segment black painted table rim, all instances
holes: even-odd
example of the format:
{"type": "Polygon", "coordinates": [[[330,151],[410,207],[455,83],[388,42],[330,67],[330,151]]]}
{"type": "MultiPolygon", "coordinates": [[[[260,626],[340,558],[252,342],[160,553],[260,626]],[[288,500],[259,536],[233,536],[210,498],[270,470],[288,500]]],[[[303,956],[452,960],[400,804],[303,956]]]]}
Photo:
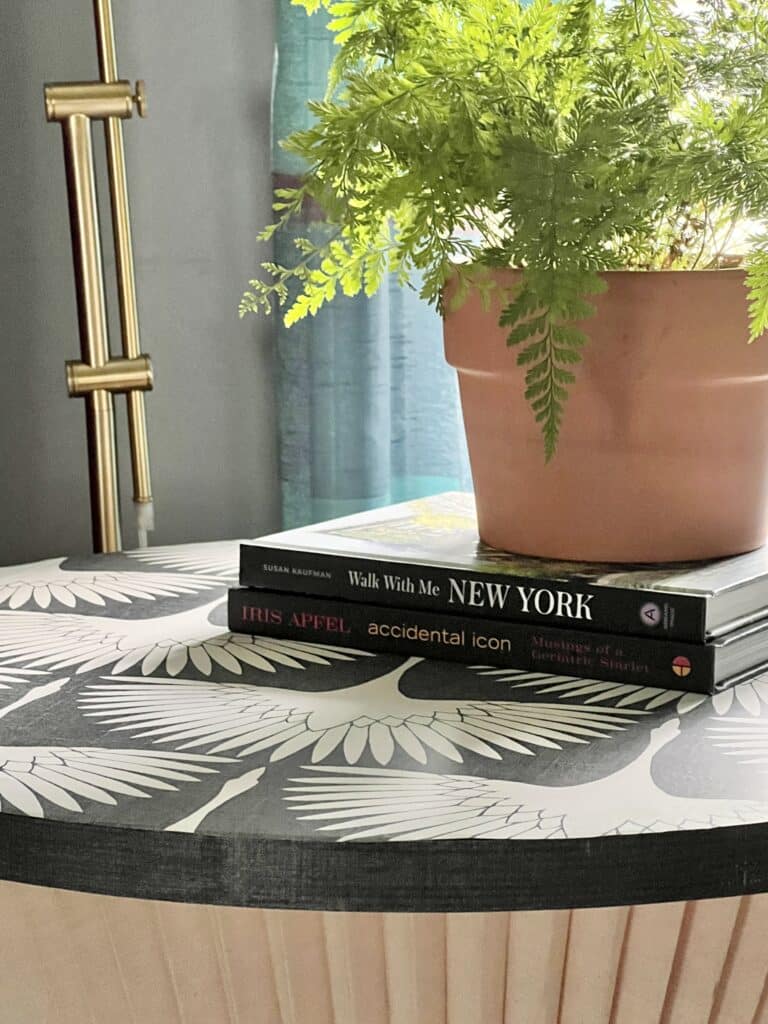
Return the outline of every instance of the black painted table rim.
{"type": "Polygon", "coordinates": [[[341,843],[248,836],[172,833],[36,820],[6,813],[0,837],[0,875],[4,880],[114,896],[190,903],[284,909],[384,912],[483,912],[600,907],[750,895],[768,891],[768,823],[688,831],[564,840],[460,840],[341,843]],[[88,857],[80,855],[87,843],[88,857]]]}

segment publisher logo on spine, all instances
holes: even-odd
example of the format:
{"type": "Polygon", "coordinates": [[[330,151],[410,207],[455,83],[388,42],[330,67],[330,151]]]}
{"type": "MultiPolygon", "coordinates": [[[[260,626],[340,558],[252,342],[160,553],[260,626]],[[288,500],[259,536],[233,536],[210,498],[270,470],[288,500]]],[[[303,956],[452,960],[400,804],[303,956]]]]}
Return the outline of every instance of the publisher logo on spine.
{"type": "Polygon", "coordinates": [[[673,659],[672,666],[672,670],[677,676],[682,677],[688,676],[692,670],[691,662],[686,656],[678,656],[673,659]]]}
{"type": "Polygon", "coordinates": [[[662,609],[658,604],[651,602],[644,603],[640,610],[640,618],[644,625],[651,628],[658,626],[662,621],[662,609]]]}

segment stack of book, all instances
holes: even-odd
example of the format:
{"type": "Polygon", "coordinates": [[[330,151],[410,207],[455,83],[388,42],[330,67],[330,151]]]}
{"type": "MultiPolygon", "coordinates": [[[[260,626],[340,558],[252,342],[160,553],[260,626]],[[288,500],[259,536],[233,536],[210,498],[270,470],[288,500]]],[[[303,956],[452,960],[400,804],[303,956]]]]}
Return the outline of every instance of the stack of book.
{"type": "Polygon", "coordinates": [[[768,548],[732,558],[685,565],[628,566],[554,562],[491,550],[478,540],[472,495],[447,493],[264,537],[241,545],[240,587],[229,591],[229,624],[232,631],[380,652],[458,660],[472,663],[624,683],[714,692],[753,676],[768,666],[768,548]]]}

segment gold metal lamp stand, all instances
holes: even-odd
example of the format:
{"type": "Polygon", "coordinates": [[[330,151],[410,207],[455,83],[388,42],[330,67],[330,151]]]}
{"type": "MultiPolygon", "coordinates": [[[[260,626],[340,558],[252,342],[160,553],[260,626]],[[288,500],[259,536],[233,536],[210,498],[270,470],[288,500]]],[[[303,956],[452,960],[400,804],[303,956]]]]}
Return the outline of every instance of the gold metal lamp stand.
{"type": "Polygon", "coordinates": [[[82,360],[66,363],[68,394],[85,400],[88,447],[93,542],[94,552],[115,552],[122,548],[113,395],[124,392],[127,398],[133,482],[140,546],[146,545],[146,532],[154,527],[144,395],[154,385],[150,357],[141,353],[140,345],[122,127],[122,120],[132,117],[134,105],[144,117],[146,104],[143,81],[136,82],[135,91],[129,82],[118,80],[111,0],[93,0],[101,81],[45,85],[45,105],[47,120],[62,125],[69,204],[82,360]],[[92,141],[92,120],[104,121],[122,341],[122,357],[110,356],[92,141]]]}

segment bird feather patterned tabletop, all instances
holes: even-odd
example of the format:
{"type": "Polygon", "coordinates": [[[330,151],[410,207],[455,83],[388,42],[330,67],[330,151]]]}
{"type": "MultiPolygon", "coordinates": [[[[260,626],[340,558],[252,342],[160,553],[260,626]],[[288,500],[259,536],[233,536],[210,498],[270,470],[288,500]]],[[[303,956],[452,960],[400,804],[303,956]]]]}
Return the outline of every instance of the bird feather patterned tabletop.
{"type": "Polygon", "coordinates": [[[656,687],[613,684],[233,634],[226,629],[226,588],[236,581],[237,543],[223,542],[154,549],[117,555],[58,559],[0,570],[0,872],[4,878],[106,892],[201,902],[348,909],[457,910],[594,905],[729,895],[768,890],[768,678],[758,678],[711,698],[656,687]]]}

